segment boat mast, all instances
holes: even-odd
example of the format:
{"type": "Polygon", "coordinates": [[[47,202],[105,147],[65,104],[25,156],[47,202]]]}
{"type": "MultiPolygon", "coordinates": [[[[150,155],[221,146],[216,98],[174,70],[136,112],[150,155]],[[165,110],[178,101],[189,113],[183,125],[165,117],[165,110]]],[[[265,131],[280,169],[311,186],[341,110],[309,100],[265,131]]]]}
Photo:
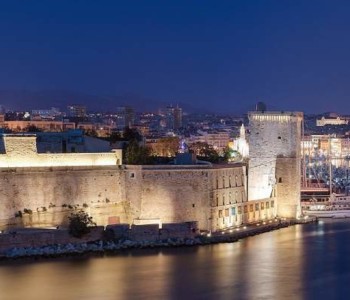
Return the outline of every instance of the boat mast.
{"type": "Polygon", "coordinates": [[[329,182],[330,196],[332,193],[332,169],[331,152],[331,138],[329,134],[328,146],[329,150],[328,152],[329,166],[329,182]]]}
{"type": "MultiPolygon", "coordinates": [[[[309,146],[307,142],[305,141],[304,126],[304,121],[302,121],[302,139],[303,143],[302,148],[302,181],[303,187],[307,187],[308,186],[307,181],[306,174],[307,172],[306,168],[307,168],[306,164],[306,160],[305,156],[306,154],[305,147],[307,147],[309,146]]],[[[309,157],[308,159],[310,159],[309,157]]]]}

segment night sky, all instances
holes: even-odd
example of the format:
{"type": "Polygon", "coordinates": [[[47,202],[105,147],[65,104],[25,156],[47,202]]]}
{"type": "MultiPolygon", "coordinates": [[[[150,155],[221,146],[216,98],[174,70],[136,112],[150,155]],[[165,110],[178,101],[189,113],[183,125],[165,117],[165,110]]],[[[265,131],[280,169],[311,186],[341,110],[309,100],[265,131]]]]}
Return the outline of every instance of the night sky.
{"type": "Polygon", "coordinates": [[[95,95],[122,95],[128,93],[172,103],[180,102],[220,112],[248,111],[257,101],[264,101],[271,109],[298,110],[309,112],[335,111],[350,114],[350,1],[295,0],[257,1],[249,0],[213,1],[167,1],[69,0],[17,1],[1,1],[0,12],[0,89],[27,90],[69,90],[95,95]]]}

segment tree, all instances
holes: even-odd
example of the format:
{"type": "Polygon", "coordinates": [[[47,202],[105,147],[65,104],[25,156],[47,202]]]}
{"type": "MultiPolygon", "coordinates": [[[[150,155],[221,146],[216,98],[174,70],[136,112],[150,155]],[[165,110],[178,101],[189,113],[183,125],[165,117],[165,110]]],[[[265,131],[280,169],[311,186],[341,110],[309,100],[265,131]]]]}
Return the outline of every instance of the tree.
{"type": "Polygon", "coordinates": [[[26,132],[40,132],[43,131],[36,126],[34,125],[29,125],[23,130],[26,132]]]}
{"type": "Polygon", "coordinates": [[[139,142],[142,141],[142,137],[138,131],[136,129],[132,129],[128,127],[125,127],[124,129],[123,136],[124,140],[130,141],[135,140],[139,142]]]}
{"type": "Polygon", "coordinates": [[[212,146],[207,143],[203,142],[196,142],[189,147],[190,151],[196,154],[198,158],[206,160],[213,163],[217,163],[220,161],[220,157],[218,153],[212,146]]]}
{"type": "Polygon", "coordinates": [[[90,227],[92,226],[96,226],[96,223],[93,222],[92,219],[86,212],[82,211],[78,211],[78,212],[73,213],[68,217],[69,219],[69,224],[68,228],[69,230],[69,234],[73,236],[74,237],[80,238],[84,235],[90,232],[90,227]]]}
{"type": "Polygon", "coordinates": [[[140,146],[138,142],[135,140],[131,140],[123,152],[125,153],[125,157],[124,158],[126,164],[147,164],[151,163],[150,149],[149,148],[144,146],[140,146]]]}
{"type": "Polygon", "coordinates": [[[119,132],[115,131],[113,132],[112,132],[108,138],[108,139],[110,142],[111,143],[115,143],[115,142],[124,140],[119,132]]]}

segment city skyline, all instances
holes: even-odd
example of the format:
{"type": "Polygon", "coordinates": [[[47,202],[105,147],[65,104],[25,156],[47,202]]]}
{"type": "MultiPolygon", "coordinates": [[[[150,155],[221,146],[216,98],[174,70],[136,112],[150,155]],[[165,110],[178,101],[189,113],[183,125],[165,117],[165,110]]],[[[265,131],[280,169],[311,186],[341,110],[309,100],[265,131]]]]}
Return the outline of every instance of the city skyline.
{"type": "MultiPolygon", "coordinates": [[[[349,76],[347,55],[350,45],[344,35],[350,27],[350,22],[347,17],[350,7],[346,1],[340,1],[336,4],[326,1],[319,2],[307,1],[281,3],[276,1],[223,2],[219,3],[178,1],[172,4],[155,1],[124,3],[104,0],[103,4],[92,1],[72,1],[26,3],[22,1],[12,1],[1,6],[0,21],[4,47],[0,48],[0,90],[31,91],[66,90],[108,98],[136,95],[140,99],[198,107],[215,112],[244,112],[250,110],[257,101],[266,102],[271,109],[298,110],[308,112],[340,111],[350,114],[350,105],[347,100],[350,92],[347,82],[349,76]]],[[[90,105],[88,96],[84,105],[90,105]]],[[[1,99],[0,103],[12,100],[1,99]]],[[[56,105],[48,101],[48,106],[56,105]]]]}

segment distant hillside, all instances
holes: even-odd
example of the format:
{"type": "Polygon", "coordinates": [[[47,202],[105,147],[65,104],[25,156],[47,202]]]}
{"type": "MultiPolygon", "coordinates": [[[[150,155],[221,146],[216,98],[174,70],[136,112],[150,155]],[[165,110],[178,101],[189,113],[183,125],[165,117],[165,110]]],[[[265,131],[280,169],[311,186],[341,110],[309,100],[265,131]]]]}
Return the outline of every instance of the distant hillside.
{"type": "Polygon", "coordinates": [[[87,106],[88,111],[100,111],[104,112],[111,111],[115,111],[116,107],[126,105],[134,107],[136,111],[155,111],[162,107],[172,104],[174,105],[178,104],[187,112],[198,112],[203,113],[208,111],[203,109],[194,107],[188,104],[175,102],[171,103],[148,98],[130,94],[118,96],[101,96],[82,93],[78,92],[59,90],[34,91],[24,90],[0,90],[0,105],[2,105],[9,110],[20,110],[45,109],[53,107],[59,107],[62,111],[66,109],[67,105],[74,104],[82,104],[87,106]]]}

